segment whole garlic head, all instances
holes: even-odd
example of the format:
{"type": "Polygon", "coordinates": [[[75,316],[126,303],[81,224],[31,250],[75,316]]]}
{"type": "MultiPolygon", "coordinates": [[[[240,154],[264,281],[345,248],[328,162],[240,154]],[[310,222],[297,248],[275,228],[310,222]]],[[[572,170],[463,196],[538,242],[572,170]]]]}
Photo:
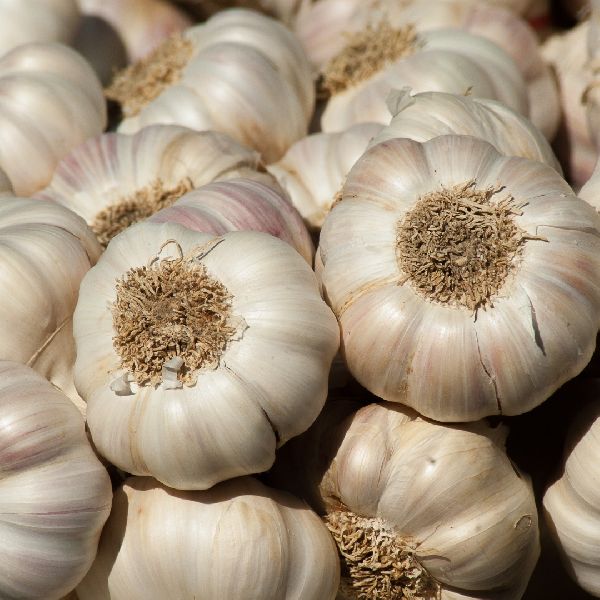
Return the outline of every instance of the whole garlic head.
{"type": "Polygon", "coordinates": [[[274,461],[276,448],[311,425],[325,402],[329,369],[339,345],[339,330],[333,314],[321,298],[315,276],[309,265],[289,244],[263,232],[231,232],[218,237],[196,232],[177,224],[144,222],[134,225],[113,239],[97,264],[81,284],[79,301],[74,316],[74,333],[77,349],[74,383],[87,405],[87,421],[95,446],[104,457],[129,474],[148,474],[176,489],[206,489],[224,479],[267,470],[274,461]]]}
{"type": "Polygon", "coordinates": [[[539,404],[566,381],[579,373],[591,358],[600,321],[600,218],[593,208],[576,197],[566,182],[551,167],[528,159],[501,156],[490,144],[470,136],[440,136],[422,144],[398,137],[372,146],[358,161],[348,175],[341,197],[324,222],[317,253],[321,280],[328,301],[341,325],[343,351],[350,371],[363,386],[383,399],[407,404],[426,416],[442,421],[470,421],[494,414],[520,414],[539,404]]]}

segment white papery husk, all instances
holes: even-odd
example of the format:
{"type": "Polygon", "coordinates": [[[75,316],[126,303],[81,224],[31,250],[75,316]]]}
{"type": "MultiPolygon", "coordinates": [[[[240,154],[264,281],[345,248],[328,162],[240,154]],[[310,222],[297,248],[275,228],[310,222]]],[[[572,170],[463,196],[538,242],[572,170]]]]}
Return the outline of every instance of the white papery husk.
{"type": "Polygon", "coordinates": [[[590,205],[578,199],[564,180],[549,166],[522,158],[503,158],[489,143],[467,136],[441,136],[422,144],[406,139],[392,139],[371,147],[350,171],[341,198],[328,216],[322,229],[316,262],[327,300],[340,322],[343,350],[351,373],[365,388],[384,399],[409,405],[428,417],[443,421],[473,421],[492,414],[521,414],[542,402],[563,383],[578,374],[592,357],[600,316],[600,217],[590,205]],[[422,195],[472,181],[476,189],[495,188],[494,202],[510,196],[523,214],[513,216],[513,222],[530,238],[525,241],[505,280],[484,305],[473,311],[465,305],[432,301],[416,290],[399,265],[396,254],[398,224],[422,195]]]}
{"type": "Polygon", "coordinates": [[[229,231],[263,231],[281,239],[295,248],[312,267],[314,255],[314,247],[309,233],[302,220],[301,216],[284,193],[264,183],[247,178],[234,178],[205,185],[184,195],[171,207],[163,209],[148,219],[153,222],[176,222],[190,229],[216,235],[221,235],[229,231]]]}
{"type": "Polygon", "coordinates": [[[117,129],[123,133],[132,133],[147,125],[159,123],[172,123],[198,130],[215,130],[227,133],[242,143],[259,150],[267,162],[278,160],[293,142],[306,134],[314,106],[315,94],[309,65],[301,46],[290,31],[276,20],[248,10],[232,9],[216,15],[203,24],[189,28],[183,32],[183,38],[192,44],[191,55],[183,68],[179,79],[165,89],[135,115],[127,116],[117,129]]]}
{"type": "Polygon", "coordinates": [[[5,171],[18,195],[27,196],[47,185],[59,160],[73,148],[90,137],[100,134],[106,125],[106,107],[100,83],[90,65],[74,50],[56,43],[32,43],[19,46],[0,59],[0,167],[5,171]]]}
{"type": "Polygon", "coordinates": [[[600,477],[600,403],[598,399],[599,388],[597,379],[589,382],[590,386],[588,392],[594,401],[579,413],[571,434],[572,439],[567,450],[564,468],[559,478],[548,489],[543,498],[545,516],[568,571],[575,581],[587,592],[595,597],[600,597],[600,489],[598,485],[600,477]]]}
{"type": "Polygon", "coordinates": [[[250,477],[239,478],[219,484],[208,491],[175,491],[161,485],[151,478],[131,477],[115,493],[112,512],[102,536],[97,559],[77,591],[80,600],[163,600],[168,597],[183,600],[266,600],[334,600],[339,580],[339,564],[334,543],[318,516],[301,501],[289,494],[267,487],[250,477]]]}
{"type": "Polygon", "coordinates": [[[72,316],[77,301],[80,282],[85,274],[100,256],[101,249],[93,234],[79,216],[65,208],[53,203],[9,196],[0,198],[0,279],[5,298],[0,305],[0,330],[4,333],[0,342],[0,359],[17,361],[33,368],[69,396],[82,412],[85,408],[73,385],[73,366],[75,358],[75,346],[72,334],[72,316]]]}
{"type": "Polygon", "coordinates": [[[4,599],[35,599],[56,600],[73,589],[89,569],[95,556],[101,530],[110,512],[112,489],[108,474],[95,455],[86,436],[83,419],[69,399],[29,367],[9,361],[0,361],[0,410],[2,415],[0,433],[0,533],[2,541],[0,552],[0,596],[4,599]]]}
{"type": "Polygon", "coordinates": [[[87,420],[95,446],[104,457],[129,474],[150,475],[176,489],[206,489],[220,481],[240,475],[266,471],[274,461],[276,448],[311,425],[326,400],[328,371],[339,344],[339,331],[335,318],[319,294],[316,278],[306,261],[286,243],[270,235],[256,232],[234,232],[218,237],[189,230],[175,223],[143,223],[134,225],[113,239],[97,264],[81,284],[80,297],[74,316],[74,332],[77,348],[75,375],[76,387],[87,404],[87,420]],[[232,296],[230,311],[239,324],[236,334],[227,345],[216,364],[196,370],[196,383],[169,390],[165,384],[137,386],[134,382],[126,393],[113,384],[128,376],[113,343],[114,329],[111,305],[116,300],[116,281],[132,268],[146,265],[151,259],[179,256],[177,245],[185,256],[194,250],[195,263],[204,265],[208,274],[222,283],[232,296]]]}
{"type": "MultiPolygon", "coordinates": [[[[273,482],[308,500],[318,513],[330,518],[342,511],[349,511],[360,517],[381,520],[413,554],[416,562],[439,585],[438,594],[429,597],[444,600],[516,600],[522,596],[539,555],[538,523],[536,505],[530,480],[511,463],[503,447],[507,431],[502,427],[494,429],[483,421],[460,427],[426,421],[410,409],[388,403],[370,404],[361,408],[358,403],[335,399],[329,402],[313,426],[283,449],[273,470],[273,482]]],[[[365,575],[382,576],[382,572],[365,564],[365,575]]],[[[373,564],[383,554],[374,547],[373,564]]],[[[338,599],[357,597],[345,594],[342,586],[338,599]]],[[[363,598],[378,598],[383,596],[367,595],[363,598]]]]}
{"type": "Polygon", "coordinates": [[[475,96],[499,100],[517,112],[527,115],[529,109],[525,82],[514,61],[500,48],[488,40],[459,29],[448,28],[417,33],[414,52],[387,65],[368,78],[332,95],[328,101],[321,119],[321,130],[328,132],[343,130],[358,122],[373,122],[386,124],[390,121],[385,99],[391,90],[409,87],[415,92],[436,91],[459,94],[469,93],[475,96]]]}

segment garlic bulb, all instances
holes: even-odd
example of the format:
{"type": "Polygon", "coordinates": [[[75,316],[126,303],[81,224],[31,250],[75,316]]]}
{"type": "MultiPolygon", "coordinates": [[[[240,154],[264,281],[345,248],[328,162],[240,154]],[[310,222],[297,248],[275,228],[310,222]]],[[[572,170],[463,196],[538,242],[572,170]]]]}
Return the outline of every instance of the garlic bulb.
{"type": "Polygon", "coordinates": [[[335,318],[320,296],[315,276],[307,262],[287,243],[261,232],[231,232],[219,237],[186,229],[176,223],[142,223],[134,225],[113,239],[93,270],[83,280],[73,321],[77,350],[74,381],[87,406],[87,420],[95,446],[104,457],[129,474],[148,474],[176,489],[207,489],[219,481],[268,469],[273,464],[276,447],[308,428],[322,408],[327,392],[328,371],[339,344],[339,331],[335,318]]]}
{"type": "Polygon", "coordinates": [[[55,600],[66,594],[76,586],[90,567],[95,556],[101,530],[109,514],[112,492],[109,476],[96,457],[86,438],[83,419],[68,399],[45,380],[25,365],[0,360],[0,411],[3,417],[0,432],[0,464],[3,468],[0,483],[0,534],[2,541],[0,568],[0,596],[4,599],[36,599],[55,600]]]}
{"type": "Polygon", "coordinates": [[[122,133],[132,133],[147,125],[157,123],[173,123],[199,130],[211,129],[227,133],[242,143],[259,150],[268,163],[277,160],[294,141],[305,135],[314,105],[314,89],[308,62],[299,43],[287,28],[275,20],[247,10],[238,9],[219,13],[203,24],[187,29],[181,36],[170,38],[160,46],[146,59],[117,76],[108,91],[108,96],[120,102],[126,117],[118,128],[122,133]]]}
{"type": "Polygon", "coordinates": [[[296,249],[311,266],[313,261],[314,249],[310,235],[303,223],[300,215],[286,196],[264,183],[245,178],[237,178],[205,185],[182,196],[173,206],[163,209],[148,219],[153,222],[176,222],[192,230],[221,235],[229,231],[263,231],[284,240],[296,249]]]}
{"type": "Polygon", "coordinates": [[[30,366],[58,387],[80,406],[80,400],[73,385],[73,366],[75,358],[75,348],[71,330],[73,313],[77,300],[80,282],[84,275],[96,261],[101,250],[93,235],[81,218],[65,208],[52,203],[22,198],[0,197],[0,278],[3,282],[4,300],[0,305],[0,329],[3,334],[0,340],[0,359],[16,361],[30,366]]]}
{"type": "Polygon", "coordinates": [[[322,131],[340,131],[358,122],[376,122],[385,124],[390,120],[385,101],[388,94],[394,88],[411,87],[415,92],[438,91],[460,94],[470,93],[474,95],[498,100],[525,116],[528,111],[528,101],[524,80],[511,58],[501,49],[487,39],[456,29],[442,29],[417,33],[411,25],[398,29],[383,23],[356,36],[343,52],[328,65],[324,77],[324,86],[332,93],[321,118],[322,131]]]}
{"type": "Polygon", "coordinates": [[[544,495],[543,502],[546,518],[571,575],[579,585],[594,597],[600,597],[600,522],[598,516],[600,512],[600,495],[598,489],[598,466],[600,462],[600,404],[597,399],[599,390],[598,382],[594,381],[591,390],[596,399],[579,418],[577,434],[573,436],[575,440],[568,452],[563,472],[559,479],[550,486],[544,495]]]}
{"type": "Polygon", "coordinates": [[[0,38],[0,56],[20,45],[32,42],[60,42],[68,44],[74,35],[79,21],[80,15],[76,0],[0,0],[0,18],[3,25],[0,38]]]}
{"type": "Polygon", "coordinates": [[[30,195],[48,183],[59,160],[74,147],[89,137],[99,134],[106,124],[106,108],[100,83],[88,63],[73,50],[60,44],[40,43],[22,45],[0,58],[0,166],[7,174],[17,195],[30,195]]]}
{"type": "Polygon", "coordinates": [[[324,221],[317,253],[324,292],[341,325],[343,351],[351,373],[367,389],[383,399],[403,403],[438,421],[470,421],[494,414],[521,414],[542,402],[563,383],[580,372],[592,356],[600,318],[600,215],[577,197],[552,167],[528,159],[502,157],[490,144],[469,136],[439,136],[422,144],[406,139],[391,139],[372,146],[350,170],[341,198],[324,221]]]}
{"type": "Polygon", "coordinates": [[[175,202],[186,192],[216,180],[243,176],[268,181],[268,175],[256,172],[260,167],[259,157],[256,152],[242,146],[226,135],[216,132],[200,132],[173,125],[155,125],[144,128],[134,135],[108,133],[91,139],[71,152],[58,166],[50,184],[35,196],[41,199],[55,201],[65,206],[83,217],[104,246],[118,233],[134,223],[175,202]]]}
{"type": "Polygon", "coordinates": [[[130,61],[137,61],[147,55],[165,39],[171,35],[183,30],[191,25],[191,21],[183,12],[164,0],[78,0],[83,14],[99,16],[112,25],[119,34],[124,43],[130,61]]]}
{"type": "Polygon", "coordinates": [[[289,494],[269,488],[249,476],[222,483],[207,491],[174,491],[158,484],[151,478],[131,477],[115,493],[112,511],[101,539],[98,555],[91,570],[77,589],[79,600],[162,600],[169,598],[180,600],[334,600],[339,582],[339,564],[333,540],[317,516],[303,503],[289,494]],[[155,544],[146,540],[161,541],[155,544]]]}
{"type": "Polygon", "coordinates": [[[387,403],[373,404],[361,408],[343,401],[331,401],[308,432],[285,447],[275,466],[274,479],[308,500],[322,516],[337,543],[341,558],[342,576],[338,600],[394,598],[434,598],[442,600],[518,600],[522,596],[539,554],[537,511],[531,483],[509,460],[504,449],[505,429],[491,429],[484,421],[461,427],[451,427],[420,418],[411,410],[387,403]]]}
{"type": "Polygon", "coordinates": [[[364,151],[369,141],[381,130],[382,126],[376,123],[361,123],[351,127],[345,131],[333,133],[316,133],[308,136],[293,144],[287,152],[279,161],[268,166],[268,171],[275,176],[282,187],[288,192],[293,203],[304,219],[308,227],[314,230],[319,230],[337,194],[340,190],[349,170],[364,151]]]}

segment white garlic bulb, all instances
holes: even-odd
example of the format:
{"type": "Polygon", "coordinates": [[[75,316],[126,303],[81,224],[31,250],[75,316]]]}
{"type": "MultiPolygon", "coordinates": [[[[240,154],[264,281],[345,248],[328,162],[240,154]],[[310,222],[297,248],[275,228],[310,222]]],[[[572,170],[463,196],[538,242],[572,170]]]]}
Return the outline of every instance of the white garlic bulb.
{"type": "Polygon", "coordinates": [[[118,129],[122,133],[132,133],[146,125],[158,123],[173,123],[199,130],[215,130],[227,133],[242,143],[259,150],[267,163],[277,160],[294,141],[305,135],[313,111],[315,95],[309,64],[299,43],[285,26],[273,19],[248,10],[234,9],[215,15],[205,23],[185,30],[181,36],[171,38],[158,47],[147,59],[131,67],[116,77],[107,94],[121,103],[125,117],[118,129]]]}
{"type": "Polygon", "coordinates": [[[258,153],[241,145],[225,134],[211,131],[201,132],[173,125],[155,125],[144,128],[132,135],[109,133],[91,139],[75,149],[60,162],[49,185],[35,196],[60,203],[83,217],[104,246],[118,233],[130,225],[173,203],[188,191],[214,181],[242,176],[268,181],[269,175],[258,172],[260,161],[258,153]]]}
{"type": "Polygon", "coordinates": [[[336,194],[340,191],[347,173],[366,148],[368,143],[381,129],[382,125],[375,123],[359,123],[342,132],[312,134],[294,143],[279,161],[268,166],[268,171],[275,176],[281,186],[288,192],[293,203],[304,219],[308,227],[314,230],[319,230],[335,199],[336,194]]]}
{"type": "Polygon", "coordinates": [[[533,160],[501,156],[490,144],[470,136],[440,136],[421,144],[407,139],[391,139],[372,146],[350,170],[340,200],[325,219],[317,253],[323,287],[329,303],[341,324],[343,352],[352,375],[367,389],[383,399],[404,403],[438,421],[470,421],[494,414],[521,414],[542,402],[563,383],[578,374],[591,359],[600,319],[600,217],[590,205],[579,199],[553,168],[533,160]]]}
{"type": "Polygon", "coordinates": [[[166,488],[150,478],[131,477],[115,493],[112,511],[101,539],[98,555],[90,571],[77,589],[79,600],[163,600],[170,598],[181,600],[334,600],[339,582],[339,564],[333,540],[317,516],[303,503],[289,494],[267,487],[250,477],[224,482],[207,491],[177,491],[166,488]]]}
{"type": "Polygon", "coordinates": [[[194,231],[177,224],[144,222],[134,225],[113,239],[97,264],[83,280],[73,322],[77,351],[75,375],[76,387],[87,404],[87,420],[95,446],[104,457],[129,474],[148,474],[176,489],[206,489],[224,479],[267,470],[274,461],[276,447],[310,427],[326,400],[328,371],[339,344],[339,331],[334,316],[321,298],[314,273],[304,259],[288,244],[268,234],[255,232],[231,232],[219,237],[194,231]]]}
{"type": "Polygon", "coordinates": [[[284,240],[297,250],[308,263],[312,265],[314,254],[314,247],[309,233],[304,224],[300,215],[285,195],[265,183],[245,178],[237,178],[208,184],[185,194],[172,206],[161,210],[148,219],[153,222],[176,222],[192,230],[221,235],[229,231],[263,231],[284,240]]]}
{"type": "Polygon", "coordinates": [[[537,509],[530,481],[511,463],[504,450],[505,429],[493,429],[483,422],[457,428],[428,421],[408,409],[386,403],[373,404],[360,408],[354,403],[332,400],[308,432],[285,447],[275,466],[272,479],[307,500],[322,515],[338,546],[343,571],[338,600],[376,600],[382,598],[434,598],[442,600],[518,600],[523,594],[539,554],[537,509]]]}
{"type": "Polygon", "coordinates": [[[101,530],[110,512],[112,492],[108,474],[95,455],[86,437],[83,418],[67,398],[30,368],[14,362],[0,361],[0,412],[3,418],[0,433],[0,464],[3,472],[0,481],[0,597],[7,599],[33,600],[37,599],[56,600],[74,588],[89,569],[95,556],[101,530]]]}
{"type": "Polygon", "coordinates": [[[60,44],[42,43],[20,45],[0,59],[0,167],[6,172],[17,194],[27,196],[47,185],[59,160],[73,148],[90,137],[101,133],[106,123],[106,107],[100,83],[89,64],[73,50],[60,44]]]}

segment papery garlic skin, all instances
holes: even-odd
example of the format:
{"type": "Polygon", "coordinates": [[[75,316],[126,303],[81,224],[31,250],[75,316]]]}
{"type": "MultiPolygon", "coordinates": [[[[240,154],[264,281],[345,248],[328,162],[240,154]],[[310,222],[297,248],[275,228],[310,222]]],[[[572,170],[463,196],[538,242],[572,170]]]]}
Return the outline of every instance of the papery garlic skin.
{"type": "MultiPolygon", "coordinates": [[[[585,415],[580,415],[579,432],[576,441],[568,451],[563,471],[559,479],[550,486],[543,497],[543,503],[546,518],[561,552],[568,570],[575,581],[587,592],[595,597],[600,597],[600,498],[598,482],[600,478],[599,466],[600,462],[600,405],[596,399],[589,407],[585,415]]],[[[593,393],[598,394],[597,382],[594,382],[593,393]]]]}
{"type": "Polygon", "coordinates": [[[89,64],[73,50],[60,44],[42,43],[33,43],[20,46],[0,58],[0,147],[2,151],[0,158],[0,167],[7,173],[17,195],[28,196],[48,184],[59,160],[73,148],[88,138],[100,134],[106,124],[106,107],[100,83],[89,64]]]}
{"type": "Polygon", "coordinates": [[[460,94],[471,93],[475,96],[499,100],[525,116],[528,112],[528,99],[524,80],[511,58],[500,48],[485,38],[473,35],[458,29],[440,29],[417,34],[414,52],[388,65],[371,77],[335,94],[329,99],[321,119],[322,130],[326,132],[341,131],[358,122],[373,122],[387,124],[390,118],[385,102],[390,90],[411,87],[415,92],[436,91],[460,94]]]}
{"type": "MultiPolygon", "coordinates": [[[[265,471],[273,464],[276,447],[308,428],[322,408],[327,392],[328,371],[339,344],[339,331],[335,318],[320,296],[315,276],[307,262],[288,244],[272,236],[256,232],[231,232],[219,237],[192,231],[176,223],[137,223],[113,239],[96,266],[82,282],[79,301],[74,316],[74,332],[77,348],[75,375],[76,388],[87,403],[87,420],[95,446],[109,461],[131,474],[148,474],[176,489],[206,489],[218,482],[240,475],[265,471]],[[116,334],[111,307],[117,299],[116,282],[132,268],[145,266],[152,260],[172,260],[180,255],[189,256],[225,287],[231,297],[230,313],[237,328],[215,363],[192,370],[196,383],[138,385],[130,379],[137,374],[122,367],[123,359],[112,342],[116,334]]],[[[161,354],[156,360],[166,360],[169,355],[161,354]]],[[[194,305],[187,304],[185,310],[188,314],[194,305]]]]}
{"type": "Polygon", "coordinates": [[[153,222],[174,222],[196,231],[221,235],[229,231],[263,231],[281,239],[296,249],[311,266],[314,255],[314,247],[309,233],[304,224],[300,215],[289,200],[287,196],[265,183],[245,178],[236,178],[225,181],[208,184],[184,195],[171,207],[163,209],[148,219],[153,222]]]}
{"type": "Polygon", "coordinates": [[[319,230],[335,199],[335,195],[340,191],[348,171],[364,151],[372,138],[382,129],[382,125],[375,123],[361,123],[351,127],[346,131],[334,133],[315,133],[300,140],[291,146],[282,159],[268,166],[268,171],[275,176],[283,188],[288,192],[293,203],[303,217],[308,227],[314,230],[319,230]]]}
{"type": "Polygon", "coordinates": [[[260,151],[267,163],[277,160],[294,141],[305,135],[314,106],[315,94],[309,64],[299,43],[287,28],[275,20],[248,10],[234,9],[217,14],[205,23],[183,31],[183,39],[190,44],[191,53],[180,73],[180,79],[165,89],[137,113],[124,119],[118,129],[121,133],[134,133],[144,126],[159,123],[172,123],[198,130],[215,130],[227,133],[242,143],[260,151]]]}
{"type": "Polygon", "coordinates": [[[339,582],[339,564],[334,543],[324,525],[304,503],[289,494],[267,487],[249,476],[222,483],[207,491],[181,492],[168,489],[150,478],[131,477],[115,493],[112,512],[102,536],[97,558],[91,570],[77,589],[79,600],[163,600],[168,597],[183,600],[266,600],[334,600],[339,582]],[[155,544],[145,543],[148,539],[161,541],[155,544]]]}
{"type": "MultiPolygon", "coordinates": [[[[441,136],[422,144],[405,139],[392,139],[370,147],[349,173],[340,201],[324,221],[316,260],[325,294],[341,325],[343,351],[351,373],[362,385],[381,398],[406,404],[439,421],[470,421],[494,414],[520,414],[541,403],[566,381],[579,373],[591,358],[600,319],[600,218],[594,208],[576,198],[568,184],[550,167],[528,159],[502,157],[490,144],[468,136],[441,136]],[[456,300],[444,301],[421,291],[399,259],[398,229],[422,198],[441,190],[466,189],[470,181],[476,190],[494,189],[494,203],[511,197],[516,209],[510,221],[520,230],[520,245],[505,275],[483,306],[456,300]]],[[[455,277],[469,269],[474,257],[459,258],[455,277]]],[[[483,251],[482,240],[472,242],[483,251]]],[[[441,278],[450,286],[452,280],[441,278]]]]}
{"type": "Polygon", "coordinates": [[[4,599],[35,599],[56,600],[69,592],[78,584],[90,567],[95,556],[101,530],[110,512],[112,489],[108,474],[95,455],[86,437],[83,419],[67,398],[31,369],[18,363],[0,360],[0,411],[2,415],[0,430],[0,533],[2,540],[0,567],[0,596],[4,599]]]}
{"type": "MultiPolygon", "coordinates": [[[[345,510],[368,519],[382,519],[400,540],[412,548],[417,562],[439,586],[437,598],[442,600],[475,599],[515,600],[522,597],[539,554],[537,511],[530,480],[515,468],[504,451],[505,429],[493,429],[483,422],[457,427],[427,421],[409,409],[387,403],[371,404],[361,408],[346,402],[333,400],[310,429],[283,449],[274,469],[274,481],[307,499],[327,519],[345,510]]],[[[340,598],[352,598],[341,587],[340,598]]],[[[379,572],[373,568],[372,575],[376,578],[379,572]]]]}
{"type": "Polygon", "coordinates": [[[10,197],[0,197],[0,272],[5,298],[0,306],[0,330],[4,333],[0,342],[0,359],[16,361],[28,365],[48,379],[80,406],[80,400],[74,387],[72,370],[75,358],[75,346],[72,334],[72,316],[77,300],[80,281],[100,255],[101,249],[93,234],[79,216],[57,204],[30,199],[10,197]]]}

